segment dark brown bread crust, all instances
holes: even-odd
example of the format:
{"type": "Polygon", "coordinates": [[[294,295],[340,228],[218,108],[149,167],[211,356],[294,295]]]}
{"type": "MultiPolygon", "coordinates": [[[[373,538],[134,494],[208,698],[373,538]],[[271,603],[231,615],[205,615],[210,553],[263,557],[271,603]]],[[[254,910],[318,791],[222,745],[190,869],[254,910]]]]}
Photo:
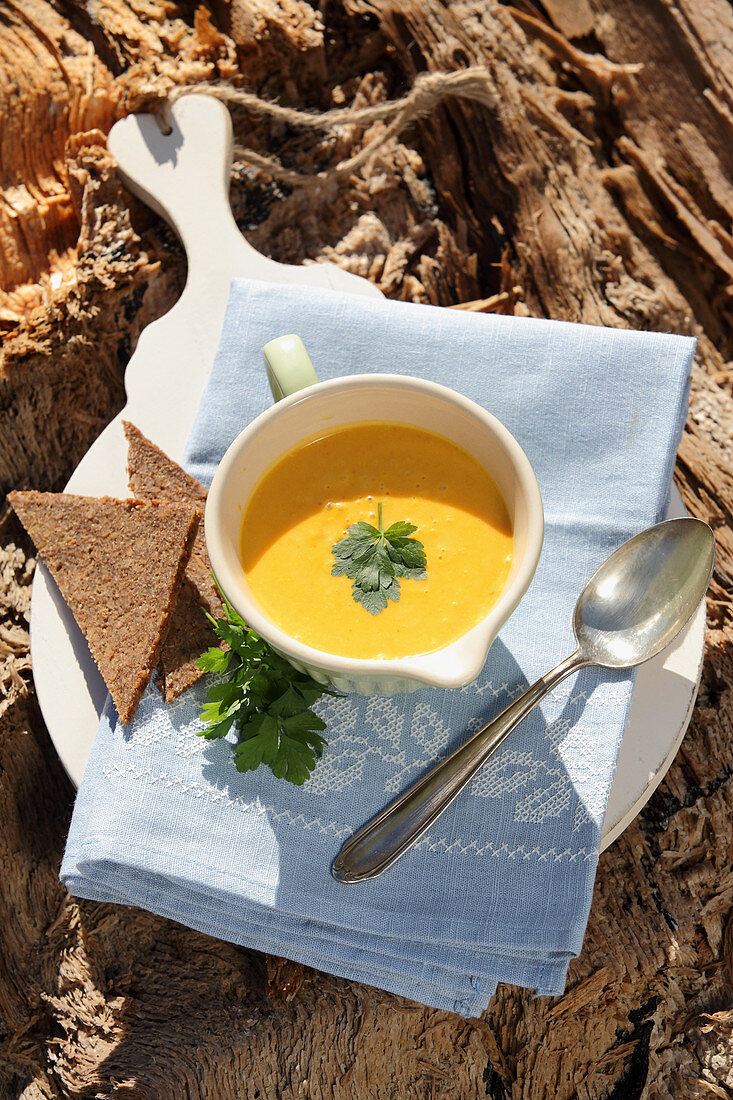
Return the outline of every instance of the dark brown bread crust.
{"type": "Polygon", "coordinates": [[[8,499],[28,532],[86,638],[91,653],[109,689],[121,720],[126,724],[131,720],[158,660],[200,517],[190,505],[98,498],[30,491],[10,493],[8,499]]]}
{"type": "Polygon", "coordinates": [[[128,476],[131,489],[137,497],[183,503],[194,507],[201,518],[179,595],[161,653],[157,684],[169,704],[204,674],[196,665],[197,658],[207,649],[219,643],[202,609],[217,617],[223,615],[223,605],[213,579],[204,537],[203,516],[207,493],[201,485],[129,422],[122,421],[128,443],[128,476]]]}

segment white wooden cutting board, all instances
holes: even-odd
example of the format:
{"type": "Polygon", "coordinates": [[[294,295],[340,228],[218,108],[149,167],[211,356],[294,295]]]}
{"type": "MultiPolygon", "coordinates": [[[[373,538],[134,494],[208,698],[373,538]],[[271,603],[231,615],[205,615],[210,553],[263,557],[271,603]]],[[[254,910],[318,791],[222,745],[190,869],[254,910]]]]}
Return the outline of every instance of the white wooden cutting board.
{"type": "MultiPolygon", "coordinates": [[[[130,116],[114,125],[108,140],[125,184],[169,222],[183,241],[189,265],[185,290],[170,312],[144,329],[125,375],[127,404],[88,450],[66,487],[69,492],[127,497],[126,446],[120,420],[129,419],[174,459],[180,460],[216,351],[232,277],[247,277],[275,283],[303,283],[364,295],[381,296],[373,285],[330,264],[294,266],[277,263],[254,250],[241,235],[233,218],[228,198],[232,151],[232,131],[229,113],[219,102],[207,96],[191,95],[178,100],[171,109],[172,131],[164,135],[154,115],[130,116]]],[[[639,811],[663,777],[683,737],[693,705],[701,670],[705,621],[703,608],[673,646],[640,669],[604,826],[604,847],[614,840],[639,811]]],[[[40,564],[33,585],[31,616],[31,651],[36,688],[43,715],[62,762],[74,784],[80,783],[107,692],[84,640],[47,570],[40,564]]],[[[670,515],[685,514],[677,494],[670,515]]]]}

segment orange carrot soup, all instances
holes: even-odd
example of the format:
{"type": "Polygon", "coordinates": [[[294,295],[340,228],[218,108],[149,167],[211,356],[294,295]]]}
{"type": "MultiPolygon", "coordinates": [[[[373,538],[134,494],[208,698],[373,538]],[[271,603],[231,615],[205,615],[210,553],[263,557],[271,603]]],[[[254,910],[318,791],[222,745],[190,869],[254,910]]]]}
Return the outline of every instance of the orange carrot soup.
{"type": "Polygon", "coordinates": [[[479,622],[496,602],[506,582],[512,558],[513,538],[508,510],[498,488],[483,466],[464,449],[441,435],[409,425],[382,421],[350,424],[299,443],[265,471],[252,492],[242,518],[240,548],[242,564],[251,592],[268,618],[288,635],[319,650],[351,658],[390,659],[427,653],[446,646],[479,622]],[[397,521],[407,521],[418,529],[410,536],[423,544],[426,560],[425,578],[401,577],[398,603],[390,599],[382,612],[372,614],[353,598],[351,578],[331,575],[335,559],[333,549],[353,524],[363,521],[377,527],[380,503],[384,530],[397,521]]]}

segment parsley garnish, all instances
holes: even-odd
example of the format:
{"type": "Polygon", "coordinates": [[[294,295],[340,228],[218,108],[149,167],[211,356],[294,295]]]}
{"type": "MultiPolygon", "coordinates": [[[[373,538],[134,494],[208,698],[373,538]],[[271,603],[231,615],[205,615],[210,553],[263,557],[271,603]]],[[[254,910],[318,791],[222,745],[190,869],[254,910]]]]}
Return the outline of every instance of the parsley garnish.
{"type": "Polygon", "coordinates": [[[225,642],[228,648],[211,647],[197,661],[198,667],[221,677],[207,692],[209,702],[203,705],[201,716],[207,727],[198,734],[209,740],[224,738],[234,726],[239,741],[234,748],[234,762],[238,771],[245,772],[267,764],[275,776],[301,786],[310,775],[327,742],[318,733],[326,728],[324,721],[309,709],[324,694],[336,694],[295,668],[246,624],[222,593],[226,617],[216,619],[206,613],[218,638],[225,642]]]}
{"type": "Polygon", "coordinates": [[[353,581],[352,590],[353,599],[374,616],[387,607],[388,599],[397,602],[400,597],[399,578],[422,579],[426,577],[426,557],[422,543],[410,537],[418,528],[405,521],[397,521],[384,531],[382,517],[382,502],[378,506],[378,529],[363,520],[347,528],[347,535],[333,545],[332,552],[337,560],[331,571],[333,576],[345,576],[353,581]]]}

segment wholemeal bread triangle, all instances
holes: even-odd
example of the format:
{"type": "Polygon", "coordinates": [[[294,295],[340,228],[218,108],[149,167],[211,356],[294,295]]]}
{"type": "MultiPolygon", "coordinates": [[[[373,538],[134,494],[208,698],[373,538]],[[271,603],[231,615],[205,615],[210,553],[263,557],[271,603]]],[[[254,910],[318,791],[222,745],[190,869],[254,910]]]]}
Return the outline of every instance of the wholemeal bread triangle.
{"type": "Polygon", "coordinates": [[[139,498],[181,502],[194,506],[201,520],[186,569],[184,580],[172,615],[168,633],[161,651],[157,684],[169,704],[204,674],[196,665],[197,658],[207,649],[220,644],[203,612],[204,608],[215,617],[223,615],[223,605],[214,581],[204,538],[203,517],[207,493],[202,486],[129,422],[122,421],[128,443],[128,476],[131,490],[139,498]]]}
{"type": "Polygon", "coordinates": [[[82,631],[124,724],[131,720],[157,661],[180,586],[199,518],[195,509],[181,505],[36,492],[12,492],[8,498],[56,582],[82,631]]]}

